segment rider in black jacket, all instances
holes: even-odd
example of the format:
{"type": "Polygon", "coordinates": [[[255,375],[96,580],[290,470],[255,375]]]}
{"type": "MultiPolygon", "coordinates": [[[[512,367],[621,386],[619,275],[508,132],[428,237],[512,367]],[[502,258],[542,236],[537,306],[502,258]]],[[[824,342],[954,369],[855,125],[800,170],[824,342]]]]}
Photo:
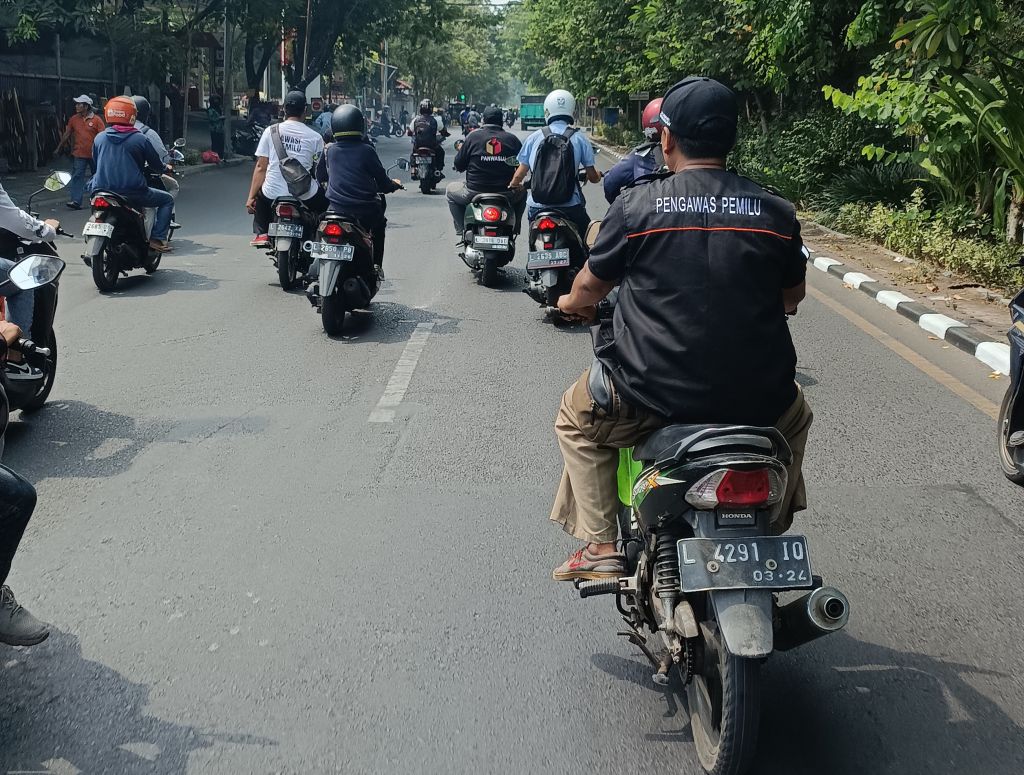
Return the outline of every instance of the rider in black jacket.
{"type": "Polygon", "coordinates": [[[383,260],[386,219],[383,195],[399,190],[403,186],[399,180],[389,178],[373,146],[365,137],[365,117],[355,105],[341,105],[332,114],[332,126],[335,142],[327,146],[318,164],[316,176],[323,186],[325,180],[329,212],[345,214],[355,218],[372,233],[374,245],[374,263],[381,268],[383,260]]]}
{"type": "Polygon", "coordinates": [[[475,195],[482,193],[501,193],[507,196],[517,215],[516,234],[518,234],[526,204],[525,192],[510,191],[508,187],[518,165],[516,159],[522,147],[521,141],[513,134],[502,129],[503,114],[500,108],[490,107],[485,110],[483,115],[484,125],[467,136],[454,160],[455,171],[467,173],[465,181],[455,181],[448,185],[446,193],[456,233],[461,238],[463,234],[465,209],[475,195]]]}
{"type": "Polygon", "coordinates": [[[14,556],[36,504],[36,492],[30,483],[6,467],[0,464],[0,643],[15,646],[29,646],[38,644],[50,635],[47,626],[18,604],[6,582],[14,556]]]}
{"type": "Polygon", "coordinates": [[[439,128],[438,121],[433,115],[433,106],[431,100],[423,99],[419,106],[419,114],[413,122],[410,132],[413,138],[413,151],[417,148],[427,148],[434,151],[435,167],[438,172],[443,171],[445,163],[445,152],[441,143],[449,134],[446,128],[439,128]]]}

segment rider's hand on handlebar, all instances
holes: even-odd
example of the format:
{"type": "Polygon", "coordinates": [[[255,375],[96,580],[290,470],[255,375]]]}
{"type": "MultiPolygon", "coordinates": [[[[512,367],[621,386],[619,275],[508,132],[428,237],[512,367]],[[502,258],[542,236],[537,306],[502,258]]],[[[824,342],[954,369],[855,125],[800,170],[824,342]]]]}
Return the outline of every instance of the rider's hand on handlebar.
{"type": "Polygon", "coordinates": [[[405,187],[401,180],[393,177],[392,182],[401,190],[405,190],[405,187]]]}
{"type": "Polygon", "coordinates": [[[60,222],[56,219],[47,219],[43,222],[45,223],[56,231],[60,228],[60,222]]]}
{"type": "Polygon", "coordinates": [[[511,181],[508,187],[510,191],[521,192],[525,190],[525,185],[521,182],[511,181]]]}
{"type": "Polygon", "coordinates": [[[580,308],[577,308],[569,305],[569,295],[564,295],[558,298],[557,306],[559,311],[565,318],[586,323],[591,323],[597,319],[597,309],[596,305],[592,305],[580,308]]]}

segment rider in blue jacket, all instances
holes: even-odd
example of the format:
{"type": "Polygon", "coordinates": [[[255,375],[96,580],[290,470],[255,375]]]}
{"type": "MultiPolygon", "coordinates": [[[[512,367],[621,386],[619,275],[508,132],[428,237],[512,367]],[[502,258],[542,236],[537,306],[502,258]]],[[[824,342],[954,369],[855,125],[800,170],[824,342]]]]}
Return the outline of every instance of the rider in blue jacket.
{"type": "Polygon", "coordinates": [[[643,112],[642,119],[643,129],[646,140],[605,174],[603,184],[605,196],[609,204],[615,201],[623,189],[634,183],[637,179],[660,170],[664,164],[660,143],[660,130],[663,124],[660,118],[662,99],[658,98],[648,103],[643,112]]]}

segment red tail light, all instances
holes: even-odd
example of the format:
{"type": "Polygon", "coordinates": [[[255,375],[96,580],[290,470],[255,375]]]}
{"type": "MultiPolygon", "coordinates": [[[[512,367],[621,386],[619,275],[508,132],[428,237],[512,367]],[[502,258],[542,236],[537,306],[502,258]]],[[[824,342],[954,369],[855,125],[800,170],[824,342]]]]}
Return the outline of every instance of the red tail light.
{"type": "Polygon", "coordinates": [[[490,206],[483,209],[482,216],[485,221],[492,222],[500,221],[502,216],[502,211],[496,207],[490,206]]]}
{"type": "Polygon", "coordinates": [[[553,230],[557,228],[557,223],[552,219],[548,217],[543,218],[537,223],[536,228],[541,231],[546,231],[553,230]]]}
{"type": "Polygon", "coordinates": [[[112,205],[107,199],[101,196],[97,196],[92,199],[92,204],[91,202],[93,208],[102,209],[110,208],[112,205]]]}
{"type": "Polygon", "coordinates": [[[289,204],[282,204],[277,206],[276,212],[277,216],[283,218],[293,218],[297,216],[295,208],[289,204]]]}
{"type": "Polygon", "coordinates": [[[719,505],[736,506],[747,506],[758,505],[768,502],[771,492],[771,485],[768,469],[759,469],[751,471],[740,471],[729,469],[716,488],[716,494],[719,505]]]}
{"type": "Polygon", "coordinates": [[[339,237],[343,234],[343,229],[341,225],[337,223],[329,223],[324,227],[323,234],[326,236],[335,237],[339,237]]]}
{"type": "Polygon", "coordinates": [[[721,506],[730,507],[746,507],[767,505],[778,502],[785,488],[785,483],[778,473],[768,468],[750,470],[720,469],[709,474],[692,486],[685,496],[688,503],[699,509],[713,509],[721,506]]]}

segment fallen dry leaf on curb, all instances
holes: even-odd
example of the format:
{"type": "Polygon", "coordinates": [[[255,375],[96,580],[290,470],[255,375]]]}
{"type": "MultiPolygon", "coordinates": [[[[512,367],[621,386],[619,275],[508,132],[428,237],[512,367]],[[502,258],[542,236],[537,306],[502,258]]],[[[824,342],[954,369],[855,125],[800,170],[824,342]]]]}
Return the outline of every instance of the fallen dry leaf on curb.
{"type": "Polygon", "coordinates": [[[940,289],[937,285],[931,284],[927,286],[927,287],[930,292],[936,292],[940,289]]]}
{"type": "Polygon", "coordinates": [[[938,340],[939,338],[935,336],[931,336],[930,334],[929,339],[932,340],[938,340]]]}
{"type": "Polygon", "coordinates": [[[1003,375],[999,372],[997,371],[993,371],[989,376],[990,379],[996,380],[1001,379],[1003,375]]]}

